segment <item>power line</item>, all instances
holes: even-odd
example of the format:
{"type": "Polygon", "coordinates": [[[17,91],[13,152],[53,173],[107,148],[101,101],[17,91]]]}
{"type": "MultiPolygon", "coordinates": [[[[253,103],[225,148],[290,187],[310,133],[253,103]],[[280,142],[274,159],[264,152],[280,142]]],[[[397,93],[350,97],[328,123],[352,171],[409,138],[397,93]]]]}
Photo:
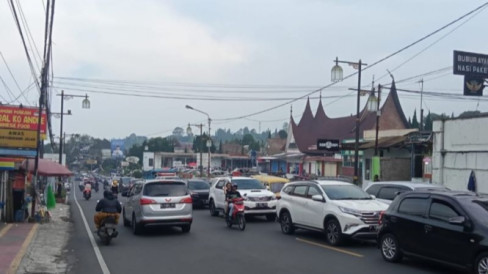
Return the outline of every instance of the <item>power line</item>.
{"type": "MultiPolygon", "coordinates": [[[[124,96],[137,97],[154,98],[169,99],[182,100],[180,99],[188,100],[211,101],[283,101],[295,99],[291,97],[287,98],[283,97],[278,98],[276,97],[269,98],[263,97],[226,97],[204,96],[196,97],[190,94],[177,96],[172,94],[170,95],[166,95],[156,94],[148,92],[142,91],[137,92],[137,93],[132,90],[132,93],[128,93],[112,91],[92,89],[87,89],[75,88],[68,86],[61,86],[55,85],[54,88],[61,89],[66,89],[83,92],[101,94],[117,95],[124,96]]],[[[338,96],[321,96],[327,98],[342,98],[342,95],[338,96]]],[[[313,97],[315,100],[321,97],[313,97]]]]}
{"type": "Polygon", "coordinates": [[[22,41],[24,49],[32,75],[35,80],[36,85],[40,92],[40,86],[37,80],[36,75],[31,58],[26,44],[25,40],[19,21],[13,0],[10,0],[9,3],[16,25],[22,41]]]}
{"type": "Polygon", "coordinates": [[[1,56],[4,63],[7,68],[7,69],[10,74],[10,75],[14,81],[20,93],[20,95],[18,96],[9,103],[11,103],[15,101],[19,102],[18,101],[18,99],[21,95],[26,101],[28,105],[28,101],[21,89],[9,66],[4,57],[2,53],[3,52],[0,52],[0,56],[1,56]]]}
{"type": "MultiPolygon", "coordinates": [[[[417,57],[448,36],[468,22],[481,12],[486,8],[486,5],[475,12],[471,13],[473,14],[463,22],[447,33],[427,46],[417,53],[392,69],[389,71],[393,72],[417,57]]],[[[380,80],[389,75],[389,73],[387,73],[383,75],[377,80],[380,80]]]]}
{"type": "MultiPolygon", "coordinates": [[[[432,36],[445,29],[466,17],[472,14],[488,5],[488,2],[485,3],[472,10],[458,18],[452,21],[438,29],[426,35],[402,48],[376,61],[370,65],[364,68],[363,71],[369,69],[386,60],[402,52],[415,45],[432,36]]],[[[248,114],[220,120],[236,120],[254,116],[260,114],[279,108],[292,103],[296,101],[304,98],[315,93],[319,92],[332,86],[337,83],[331,83],[319,89],[309,92],[309,93],[297,98],[270,108],[248,114]]],[[[347,75],[343,80],[350,78],[359,72],[354,72],[354,73],[347,75]]]]}

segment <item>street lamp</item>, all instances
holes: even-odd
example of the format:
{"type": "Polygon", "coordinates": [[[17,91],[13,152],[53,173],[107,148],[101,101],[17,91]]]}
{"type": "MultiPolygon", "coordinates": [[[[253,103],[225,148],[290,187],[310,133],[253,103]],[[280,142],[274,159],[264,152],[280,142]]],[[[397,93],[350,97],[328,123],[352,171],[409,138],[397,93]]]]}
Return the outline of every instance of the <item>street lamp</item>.
{"type": "Polygon", "coordinates": [[[343,71],[339,64],[340,63],[345,63],[354,67],[358,69],[358,77],[357,100],[356,122],[355,131],[355,151],[354,172],[354,182],[357,186],[359,182],[358,180],[359,154],[358,152],[359,148],[359,144],[360,110],[360,103],[361,81],[361,77],[362,65],[366,66],[367,64],[362,63],[362,61],[357,62],[341,61],[336,57],[335,61],[334,59],[335,65],[331,71],[331,81],[334,82],[343,81],[343,71]]]}
{"type": "Polygon", "coordinates": [[[206,115],[208,119],[208,133],[209,139],[207,140],[208,154],[208,161],[207,172],[207,176],[210,177],[210,163],[211,159],[210,150],[210,146],[209,148],[208,146],[210,141],[210,145],[211,147],[211,132],[210,134],[211,126],[211,119],[208,113],[205,112],[194,108],[188,105],[186,105],[185,108],[199,112],[206,115]]]}
{"type": "Polygon", "coordinates": [[[367,104],[368,110],[372,112],[376,112],[376,127],[375,132],[376,130],[375,137],[375,151],[374,156],[378,156],[378,143],[379,123],[379,119],[381,115],[380,105],[381,95],[381,90],[382,86],[378,84],[378,95],[376,98],[374,87],[372,90],[367,104]]]}
{"type": "Polygon", "coordinates": [[[202,132],[203,124],[190,124],[189,122],[187,129],[187,134],[190,135],[192,134],[191,126],[195,126],[200,128],[200,140],[199,144],[200,162],[198,169],[199,167],[200,176],[203,177],[202,152],[203,148],[202,147],[202,140],[203,134],[202,132]]]}
{"type": "Polygon", "coordinates": [[[63,144],[63,139],[62,141],[63,135],[63,131],[64,101],[65,99],[69,99],[74,97],[78,97],[85,98],[82,102],[82,108],[87,109],[91,108],[90,107],[90,102],[87,95],[84,96],[80,95],[75,95],[65,94],[63,89],[61,92],[62,93],[57,95],[57,96],[61,96],[61,109],[60,116],[61,114],[60,123],[60,135],[59,156],[59,163],[62,164],[63,144]]]}

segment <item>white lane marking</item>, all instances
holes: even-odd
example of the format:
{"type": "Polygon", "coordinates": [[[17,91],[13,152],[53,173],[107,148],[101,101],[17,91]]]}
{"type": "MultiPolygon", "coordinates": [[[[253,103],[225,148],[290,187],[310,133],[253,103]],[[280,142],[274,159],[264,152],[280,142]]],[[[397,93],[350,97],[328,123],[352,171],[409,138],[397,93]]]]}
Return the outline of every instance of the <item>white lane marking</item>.
{"type": "Polygon", "coordinates": [[[98,246],[92,234],[89,224],[88,224],[82,209],[76,197],[76,188],[73,189],[74,200],[78,207],[88,235],[96,256],[101,268],[103,274],[110,274],[108,267],[105,262],[98,246]]]}

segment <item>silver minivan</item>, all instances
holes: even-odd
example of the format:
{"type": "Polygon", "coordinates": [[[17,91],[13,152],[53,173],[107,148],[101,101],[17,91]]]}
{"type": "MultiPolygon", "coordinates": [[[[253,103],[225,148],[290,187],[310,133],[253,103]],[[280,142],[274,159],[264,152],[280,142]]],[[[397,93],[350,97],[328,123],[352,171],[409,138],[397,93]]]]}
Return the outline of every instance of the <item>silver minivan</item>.
{"type": "Polygon", "coordinates": [[[143,231],[144,227],[151,226],[179,226],[185,234],[189,232],[192,224],[192,200],[187,186],[186,181],[177,179],[156,179],[152,180],[140,181],[134,184],[130,190],[122,195],[127,197],[126,201],[123,205],[123,221],[125,226],[130,226],[134,234],[139,234],[143,231]]]}

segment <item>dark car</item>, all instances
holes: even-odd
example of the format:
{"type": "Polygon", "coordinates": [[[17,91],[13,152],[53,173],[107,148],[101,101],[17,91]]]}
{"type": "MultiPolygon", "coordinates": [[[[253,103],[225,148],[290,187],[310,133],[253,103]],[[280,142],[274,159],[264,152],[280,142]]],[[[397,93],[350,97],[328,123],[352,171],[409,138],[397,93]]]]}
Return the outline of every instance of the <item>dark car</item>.
{"type": "Polygon", "coordinates": [[[208,205],[208,201],[210,185],[207,181],[199,179],[192,179],[188,180],[188,188],[193,201],[193,206],[196,207],[204,207],[208,205]]]}
{"type": "Polygon", "coordinates": [[[131,183],[132,178],[130,177],[121,177],[118,183],[119,183],[119,191],[120,193],[127,192],[129,190],[131,183]]]}
{"type": "Polygon", "coordinates": [[[378,246],[384,259],[390,262],[399,262],[403,256],[409,256],[432,260],[478,273],[487,273],[488,269],[488,197],[469,192],[421,191],[406,192],[398,196],[380,218],[380,226],[378,234],[378,246]]]}

